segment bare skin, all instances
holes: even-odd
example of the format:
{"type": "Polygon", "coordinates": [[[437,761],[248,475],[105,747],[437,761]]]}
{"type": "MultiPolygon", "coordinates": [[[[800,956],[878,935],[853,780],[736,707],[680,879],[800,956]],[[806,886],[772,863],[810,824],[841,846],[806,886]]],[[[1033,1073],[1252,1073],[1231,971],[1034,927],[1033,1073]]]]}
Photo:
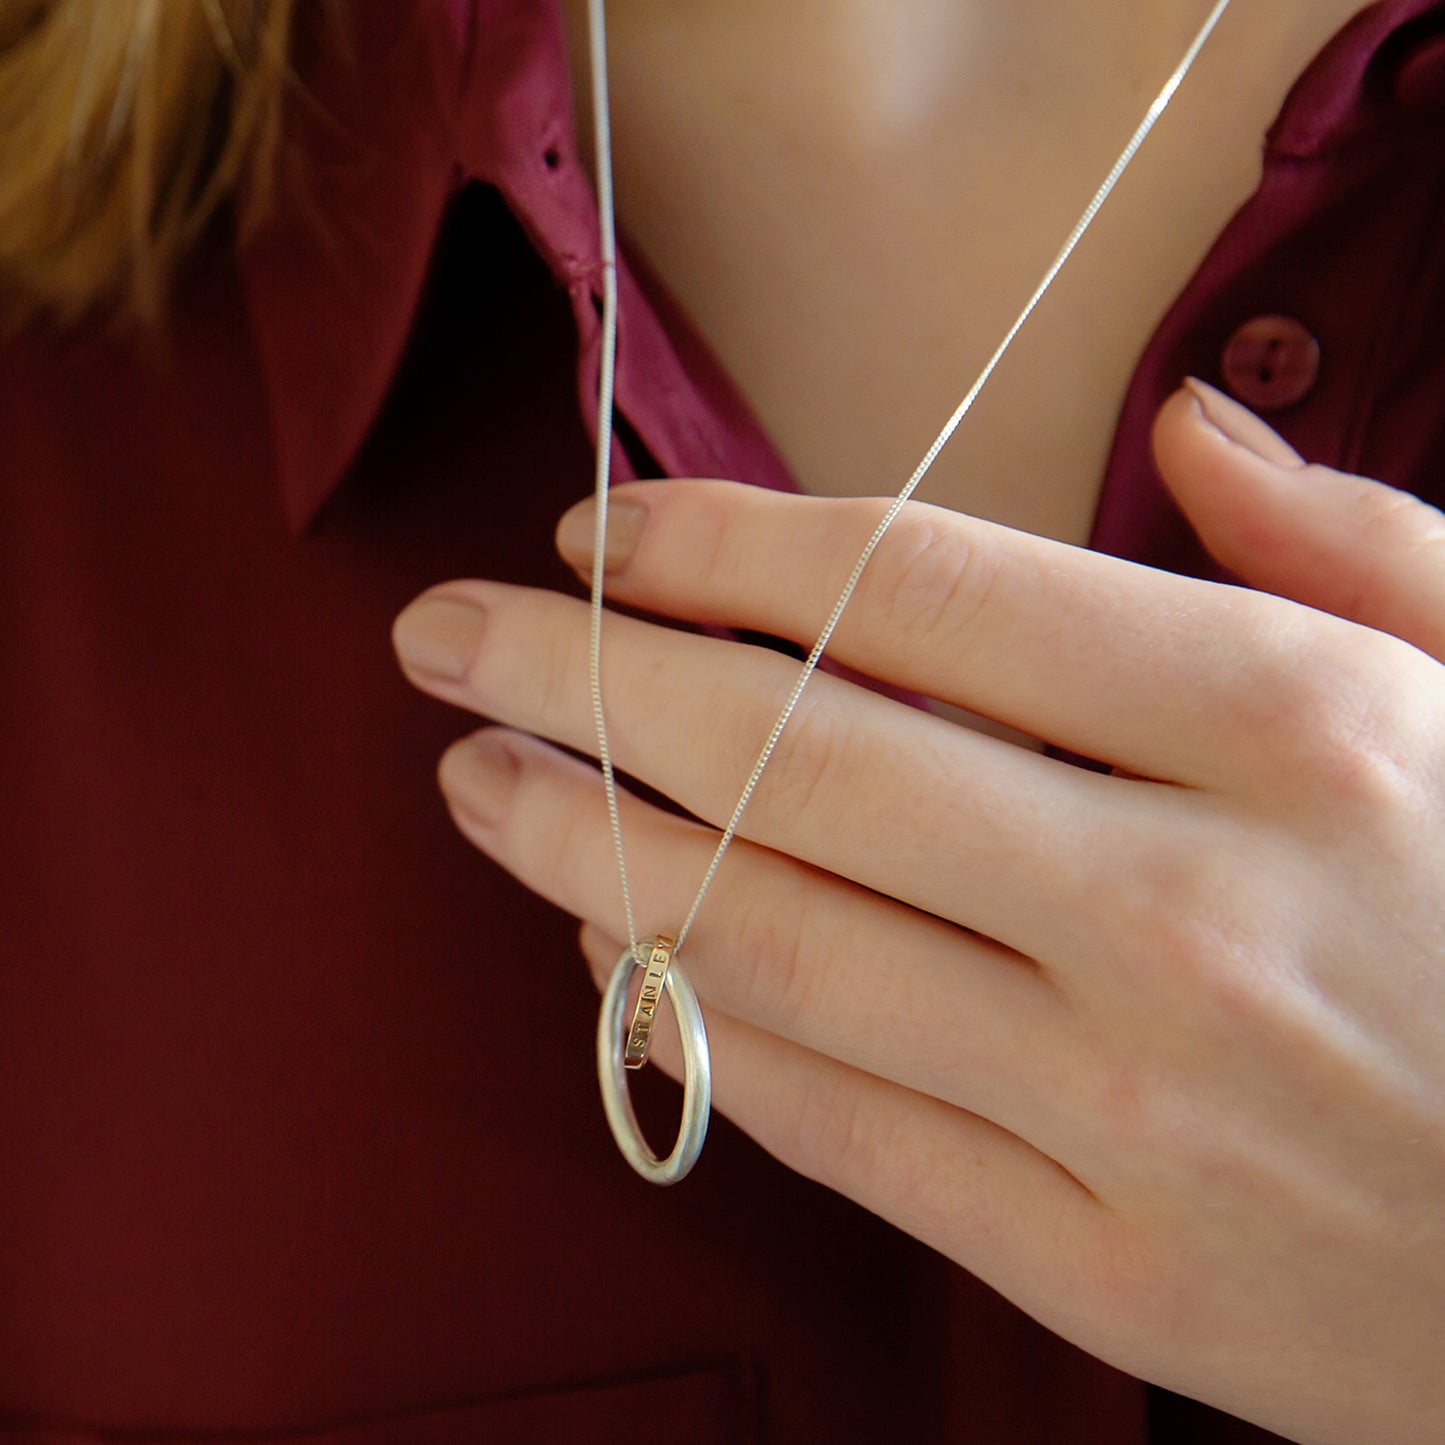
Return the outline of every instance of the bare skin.
{"type": "MultiPolygon", "coordinates": [[[[834,496],[896,493],[1017,312],[1209,9],[1203,0],[1088,0],[1028,5],[1012,0],[702,0],[613,0],[608,12],[619,213],[627,230],[730,370],[807,491],[834,496]]],[[[1293,78],[1359,5],[1358,0],[1312,0],[1308,5],[1235,4],[1149,144],[925,487],[922,498],[1067,542],[1086,541],[1118,406],[1139,351],[1215,235],[1256,183],[1261,139],[1293,78]]],[[[586,124],[585,0],[568,0],[580,123],[586,124]]]]}

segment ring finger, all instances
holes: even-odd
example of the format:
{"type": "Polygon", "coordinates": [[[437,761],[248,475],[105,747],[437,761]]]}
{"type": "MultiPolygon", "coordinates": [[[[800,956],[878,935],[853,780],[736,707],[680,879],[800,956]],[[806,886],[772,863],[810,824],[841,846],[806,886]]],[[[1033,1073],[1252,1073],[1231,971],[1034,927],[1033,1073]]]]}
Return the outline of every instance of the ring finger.
{"type": "MultiPolygon", "coordinates": [[[[994,1122],[847,1066],[719,1012],[710,1021],[714,1103],[735,1123],[785,1165],[847,1196],[955,1260],[1046,1325],[1079,1338],[1081,1321],[1098,1317],[1097,1282],[1118,1259],[1116,1219],[1064,1165],[994,1122]]],[[[608,976],[622,945],[587,926],[581,944],[599,984],[608,976]]],[[[676,1079],[681,1075],[675,1041],[663,1034],[656,1049],[659,1065],[676,1079]]]]}
{"type": "MultiPolygon", "coordinates": [[[[1056,1156],[1079,1143],[1077,1125],[1058,1113],[1057,1100],[1076,1097],[1083,1080],[1068,999],[1031,962],[943,922],[755,845],[738,843],[720,872],[708,904],[685,944],[686,968],[700,995],[725,1013],[873,1074],[987,1117],[1056,1156]]],[[[450,808],[464,834],[528,887],[614,937],[626,932],[603,793],[596,771],[533,739],[491,728],[449,748],[438,771],[450,808]]],[[[705,871],[715,843],[711,832],[622,793],[619,800],[639,923],[646,932],[677,918],[705,871]]]]}

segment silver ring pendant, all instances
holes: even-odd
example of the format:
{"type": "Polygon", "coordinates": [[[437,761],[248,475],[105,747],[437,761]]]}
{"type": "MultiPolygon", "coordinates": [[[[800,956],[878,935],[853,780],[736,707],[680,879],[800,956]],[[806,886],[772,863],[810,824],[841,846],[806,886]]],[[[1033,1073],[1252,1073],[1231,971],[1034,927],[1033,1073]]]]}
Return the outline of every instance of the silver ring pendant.
{"type": "Polygon", "coordinates": [[[639,1175],[657,1185],[671,1185],[685,1178],[698,1159],[707,1133],[711,1100],[710,1052],[701,1008],[694,991],[674,958],[667,974],[665,988],[677,1020],[683,1056],[683,1094],[682,1117],[676,1142],[666,1158],[656,1156],[641,1132],[630,1100],[624,1054],[628,1024],[626,1005],[632,971],[642,968],[630,947],[622,952],[603,997],[597,1035],[597,1069],[605,1113],[615,1140],[623,1156],[639,1175]]]}

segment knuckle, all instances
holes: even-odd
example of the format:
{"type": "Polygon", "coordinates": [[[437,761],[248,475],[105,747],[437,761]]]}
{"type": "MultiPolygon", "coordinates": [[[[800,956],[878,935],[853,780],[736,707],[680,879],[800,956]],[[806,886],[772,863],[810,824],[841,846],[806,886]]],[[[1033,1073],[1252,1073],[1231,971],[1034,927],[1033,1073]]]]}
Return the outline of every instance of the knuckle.
{"type": "Polygon", "coordinates": [[[802,1090],[783,1148],[783,1157],[795,1170],[820,1183],[845,1188],[848,1181],[874,1179],[887,1162],[882,1156],[882,1144],[871,1124],[862,1089],[841,1083],[831,1070],[818,1072],[802,1090]]]}
{"type": "Polygon", "coordinates": [[[1135,1051],[1111,1049],[1106,1052],[1093,1083],[1090,1118],[1096,1128],[1111,1140],[1128,1140],[1130,1149],[1148,1148],[1156,1132],[1152,1095],[1142,1061],[1135,1051]]]}
{"type": "Polygon", "coordinates": [[[816,1016],[821,980],[820,960],[810,943],[815,931],[804,906],[780,906],[776,894],[760,893],[750,902],[740,905],[739,930],[741,960],[735,974],[740,991],[738,1006],[744,1017],[752,1018],[789,1037],[796,1037],[803,1022],[816,1016]]]}
{"type": "Polygon", "coordinates": [[[852,747],[852,726],[843,708],[822,689],[804,695],[777,741],[756,801],[758,814],[767,819],[782,820],[790,833],[809,826],[808,820],[816,818],[835,782],[848,775],[847,757],[852,747]]]}
{"type": "Polygon", "coordinates": [[[735,555],[736,534],[732,525],[733,515],[725,494],[719,492],[716,484],[691,484],[687,493],[689,512],[685,551],[678,547],[669,548],[669,558],[675,565],[684,555],[689,558],[686,569],[687,575],[695,578],[724,579],[738,575],[736,564],[739,560],[735,555]]]}
{"type": "MultiPolygon", "coordinates": [[[[1190,1188],[1199,1183],[1199,1166],[1204,1154],[1219,1142],[1201,1127],[1203,1105],[1197,1094],[1197,1084],[1191,1076],[1195,1066],[1192,1056],[1187,1062],[1145,1047],[1124,1048],[1114,1044],[1091,1083],[1088,1093],[1095,1148],[1116,1183],[1124,1176],[1174,1188],[1184,1181],[1190,1188]]],[[[1191,993],[1190,1051],[1208,1045],[1197,1004],[1191,993]]]]}
{"type": "Polygon", "coordinates": [[[1158,980],[1162,972],[1169,979],[1207,975],[1233,946],[1225,913],[1234,914],[1249,877],[1234,853],[1217,839],[1197,836],[1159,846],[1141,857],[1114,882],[1106,905],[1118,924],[1114,937],[1128,942],[1120,961],[1131,960],[1131,984],[1158,980]]]}
{"type": "MultiPolygon", "coordinates": [[[[1297,950],[1278,948],[1278,939],[1291,936],[1290,910],[1296,906],[1296,894],[1278,889],[1279,867],[1256,848],[1231,847],[1227,837],[1204,835],[1137,865],[1130,894],[1118,900],[1116,939],[1128,940],[1114,957],[1120,982],[1127,991],[1129,1009],[1151,1033],[1170,1026],[1200,1049],[1237,1050],[1249,1039],[1266,1042],[1286,1029],[1298,1005],[1301,982],[1297,950]]],[[[1108,1079],[1104,1116],[1128,1120],[1137,1133],[1158,1133],[1152,1114],[1158,1104],[1147,1058],[1121,1062],[1108,1079]]]]}
{"type": "MultiPolygon", "coordinates": [[[[1110,1070],[1091,1101],[1097,1109],[1094,1145],[1106,1163],[1103,1174],[1106,1189],[1141,1190],[1157,1199],[1198,1199],[1210,1212],[1232,1207],[1256,1194],[1262,1185],[1246,1144],[1242,1142],[1230,1109],[1201,1096],[1197,1079],[1198,1065],[1193,1056],[1183,1059],[1156,1059],[1142,1066],[1121,1066],[1110,1070]]],[[[1144,1301],[1134,1300],[1134,1308],[1143,1311],[1144,1301]]]]}
{"type": "Polygon", "coordinates": [[[579,680],[587,677],[585,659],[580,656],[574,639],[550,604],[551,598],[541,602],[537,624],[532,628],[533,638],[526,660],[529,693],[540,717],[552,721],[564,719],[572,712],[579,680]]]}
{"type": "MultiPolygon", "coordinates": [[[[1410,493],[1363,478],[1343,478],[1334,473],[1333,480],[1352,489],[1346,505],[1352,516],[1351,535],[1356,536],[1362,554],[1398,555],[1403,551],[1434,553],[1445,543],[1445,520],[1439,511],[1410,493]]],[[[1387,573],[1378,570],[1362,579],[1362,595],[1376,586],[1388,585],[1387,573]]]]}
{"type": "Polygon", "coordinates": [[[1001,558],[979,527],[968,527],[955,515],[934,507],[911,503],[898,515],[886,544],[873,559],[874,576],[868,582],[868,608],[881,616],[888,628],[902,633],[970,631],[986,611],[1001,570],[1001,558]]]}
{"type": "Polygon", "coordinates": [[[1355,828],[1362,822],[1414,816],[1422,801],[1421,761],[1427,734],[1422,708],[1401,670],[1411,670],[1410,648],[1374,634],[1364,634],[1359,640],[1334,642],[1307,675],[1296,672],[1276,686],[1271,744],[1265,763],[1310,802],[1327,804],[1329,811],[1355,828]]]}
{"type": "MultiPolygon", "coordinates": [[[[685,780],[696,785],[696,792],[680,793],[678,800],[719,828],[728,820],[742,788],[758,761],[760,749],[769,736],[789,689],[796,680],[796,665],[793,660],[748,642],[727,644],[748,664],[738,672],[748,682],[727,692],[720,687],[698,694],[699,706],[691,716],[696,725],[687,734],[688,759],[696,765],[685,780]]],[[[788,736],[811,705],[811,695],[805,693],[772,753],[755,795],[750,800],[740,831],[744,837],[756,832],[755,820],[770,810],[769,793],[791,740],[788,736]]],[[[655,678],[658,690],[668,686],[665,675],[655,678]]]]}

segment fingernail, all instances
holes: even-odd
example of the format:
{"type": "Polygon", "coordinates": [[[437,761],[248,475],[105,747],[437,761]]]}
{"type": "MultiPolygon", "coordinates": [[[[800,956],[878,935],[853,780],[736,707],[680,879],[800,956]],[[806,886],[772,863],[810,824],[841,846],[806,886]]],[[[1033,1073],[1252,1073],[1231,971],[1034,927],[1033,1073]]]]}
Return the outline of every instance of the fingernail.
{"type": "Polygon", "coordinates": [[[438,771],[442,791],[454,808],[488,826],[498,823],[508,811],[520,772],[520,759],[496,730],[484,730],[454,744],[443,756],[438,771]]]}
{"type": "Polygon", "coordinates": [[[450,597],[424,597],[410,604],[397,618],[393,626],[393,642],[399,656],[410,669],[445,681],[459,681],[465,676],[478,650],[485,623],[485,610],[477,604],[450,597]]]}
{"type": "Polygon", "coordinates": [[[1196,400],[1205,421],[1228,440],[1270,464],[1295,469],[1305,466],[1304,459],[1268,425],[1242,405],[1215,388],[1194,377],[1187,377],[1183,384],[1196,400]]]}
{"type": "MultiPolygon", "coordinates": [[[[620,571],[633,555],[645,525],[647,516],[647,506],[636,500],[620,498],[609,501],[607,529],[604,551],[604,573],[620,571]]],[[[591,567],[594,543],[595,501],[589,497],[574,505],[560,519],[556,533],[556,545],[563,558],[577,571],[587,573],[591,567]]]]}

